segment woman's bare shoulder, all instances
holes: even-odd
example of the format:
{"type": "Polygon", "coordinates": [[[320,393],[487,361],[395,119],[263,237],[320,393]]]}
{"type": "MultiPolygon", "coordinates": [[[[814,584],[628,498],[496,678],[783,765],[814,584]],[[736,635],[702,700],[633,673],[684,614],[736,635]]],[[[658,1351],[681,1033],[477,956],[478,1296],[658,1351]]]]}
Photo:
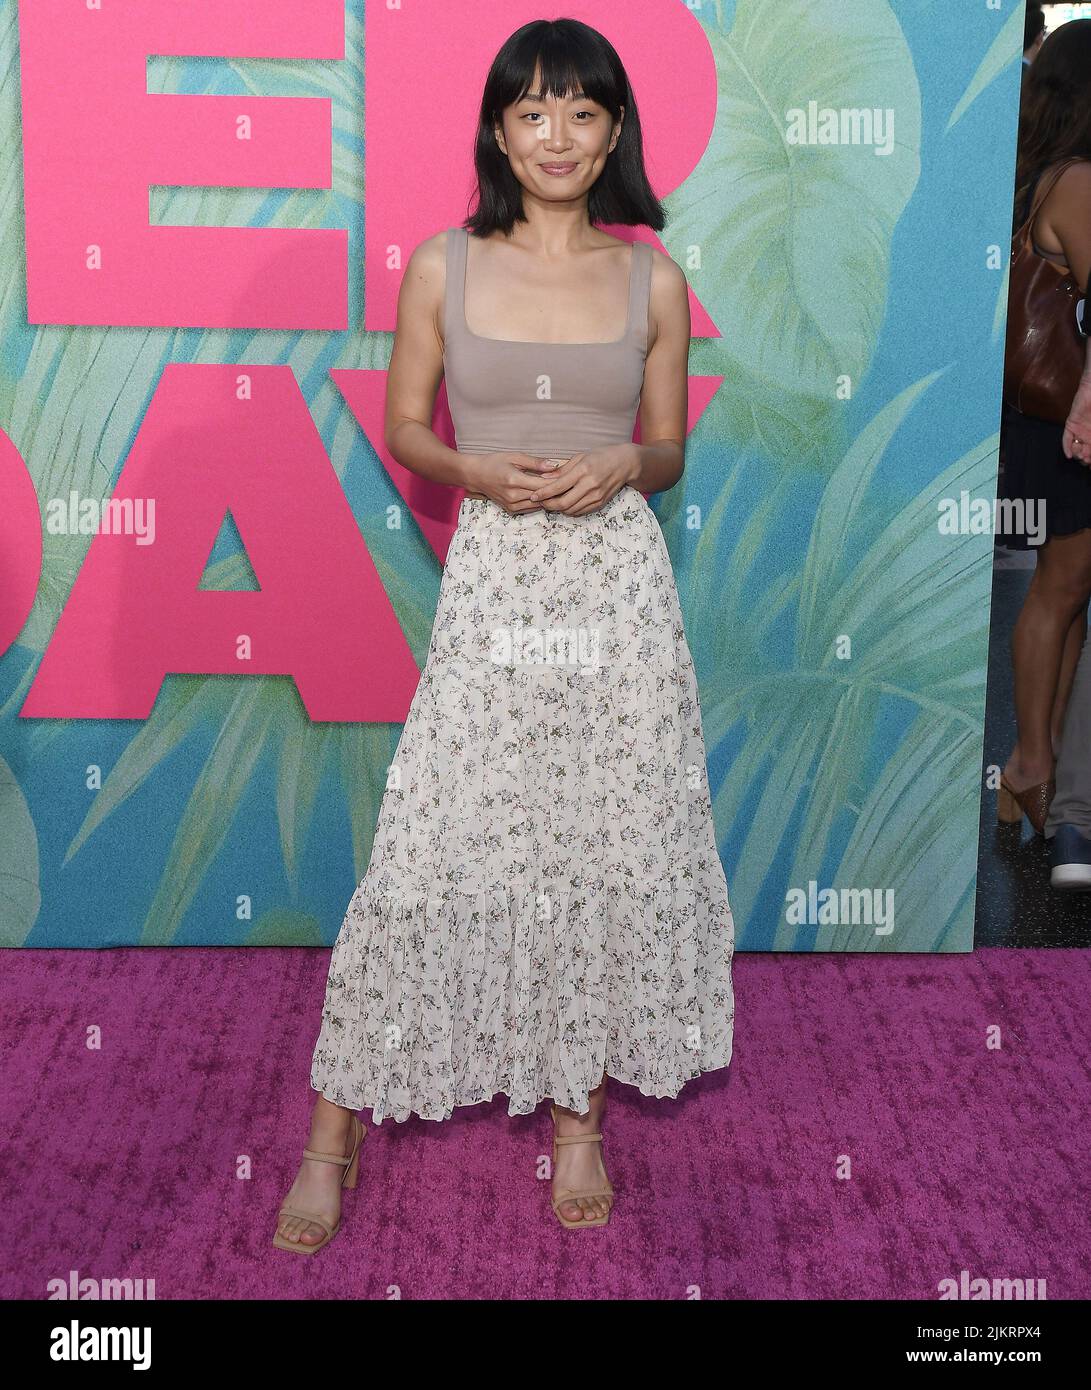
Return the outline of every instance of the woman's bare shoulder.
{"type": "Polygon", "coordinates": [[[681,266],[667,253],[649,245],[649,249],[652,255],[651,268],[651,295],[654,302],[667,305],[685,300],[688,304],[688,280],[681,266]]]}
{"type": "Polygon", "coordinates": [[[434,279],[438,274],[441,285],[445,275],[446,253],[450,229],[444,229],[439,232],[421,241],[412,252],[406,265],[406,274],[411,272],[428,280],[434,279]]]}
{"type": "Polygon", "coordinates": [[[409,256],[402,279],[399,300],[399,316],[406,314],[423,317],[431,321],[438,344],[442,347],[445,326],[443,320],[446,279],[446,255],[448,228],[420,241],[409,256]]]}
{"type": "MultiPolygon", "coordinates": [[[[1082,160],[1069,166],[1061,173],[1042,204],[1035,231],[1035,238],[1041,250],[1051,255],[1056,260],[1062,258],[1080,284],[1085,284],[1091,271],[1091,161],[1082,160]]],[[[1056,169],[1056,162],[1049,168],[1056,169]]]]}
{"type": "MultiPolygon", "coordinates": [[[[1080,160],[1064,169],[1048,193],[1041,205],[1039,225],[1051,230],[1057,225],[1066,225],[1078,220],[1091,225],[1091,160],[1080,160]]],[[[1055,161],[1042,172],[1041,179],[1047,178],[1056,169],[1059,162],[1055,161]]]]}
{"type": "Polygon", "coordinates": [[[648,244],[652,256],[649,293],[650,345],[654,344],[663,329],[688,339],[690,333],[689,286],[685,273],[672,256],[648,244]]]}
{"type": "Polygon", "coordinates": [[[676,282],[680,280],[684,282],[686,278],[682,269],[670,254],[646,242],[652,257],[652,274],[658,276],[666,283],[676,282]]]}
{"type": "MultiPolygon", "coordinates": [[[[1081,159],[1064,169],[1049,192],[1046,201],[1052,205],[1070,202],[1075,205],[1091,206],[1091,159],[1081,159]]],[[[1055,161],[1043,171],[1043,179],[1057,168],[1059,161],[1055,161]]]]}

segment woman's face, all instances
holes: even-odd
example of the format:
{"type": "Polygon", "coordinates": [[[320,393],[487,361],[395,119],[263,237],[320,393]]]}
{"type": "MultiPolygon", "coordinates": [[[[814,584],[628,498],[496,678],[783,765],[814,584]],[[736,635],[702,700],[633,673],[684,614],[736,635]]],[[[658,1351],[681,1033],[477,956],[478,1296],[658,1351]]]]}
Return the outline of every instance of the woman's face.
{"type": "Polygon", "coordinates": [[[564,201],[585,196],[599,176],[621,130],[622,118],[613,123],[608,112],[591,100],[570,95],[563,98],[540,96],[540,69],[526,97],[503,110],[503,127],[496,130],[499,147],[507,154],[514,173],[525,189],[547,201],[564,201]]]}

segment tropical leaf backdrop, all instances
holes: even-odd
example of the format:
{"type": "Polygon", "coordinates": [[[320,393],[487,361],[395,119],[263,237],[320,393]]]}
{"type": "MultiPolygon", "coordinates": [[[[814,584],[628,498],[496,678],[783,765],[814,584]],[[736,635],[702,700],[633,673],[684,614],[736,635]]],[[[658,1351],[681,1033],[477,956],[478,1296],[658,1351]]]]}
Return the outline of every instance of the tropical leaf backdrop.
{"type": "MultiPolygon", "coordinates": [[[[689,442],[684,480],[654,503],[670,547],[700,686],[717,830],[741,949],[966,951],[972,944],[992,538],[940,534],[939,499],[993,496],[1023,5],[901,0],[725,0],[693,9],[715,57],[719,85],[716,127],[699,168],[670,198],[664,240],[722,335],[693,341],[691,373],[725,378],[689,442]],[[785,140],[786,111],[826,106],[896,112],[894,150],[794,145],[785,140]],[[821,888],[891,890],[897,928],[791,924],[785,894],[814,880],[821,888]]],[[[399,725],[312,725],[289,678],[168,677],[148,721],[24,721],[18,712],[92,538],[47,535],[37,603],[17,642],[0,660],[0,945],[330,943],[364,868],[399,725]]],[[[342,334],[27,326],[19,139],[5,140],[0,263],[0,420],[26,460],[40,497],[109,496],[164,367],[171,362],[288,364],[296,376],[418,664],[424,664],[441,571],[413,521],[392,532],[386,510],[400,498],[329,377],[332,368],[386,368],[392,335],[362,332],[364,30],[359,5],[347,5],[344,62],[150,60],[148,91],[331,97],[335,162],[332,190],[152,189],[153,223],[348,228],[352,325],[342,334]]],[[[20,131],[17,4],[1,0],[0,122],[20,131]]],[[[205,588],[253,586],[239,535],[226,525],[209,559],[205,588]]]]}

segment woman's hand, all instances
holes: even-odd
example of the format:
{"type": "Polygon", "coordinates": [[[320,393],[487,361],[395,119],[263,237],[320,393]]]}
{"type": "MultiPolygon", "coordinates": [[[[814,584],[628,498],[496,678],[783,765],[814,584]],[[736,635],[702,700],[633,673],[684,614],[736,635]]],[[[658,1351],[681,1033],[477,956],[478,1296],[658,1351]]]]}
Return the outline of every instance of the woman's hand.
{"type": "Polygon", "coordinates": [[[561,463],[531,494],[534,503],[546,510],[577,516],[599,510],[635,477],[636,467],[632,445],[613,445],[574,455],[561,463]]]}
{"type": "Polygon", "coordinates": [[[1065,455],[1069,458],[1074,458],[1086,465],[1091,464],[1091,377],[1085,374],[1082,378],[1073,399],[1062,437],[1062,445],[1065,455]]]}
{"type": "Polygon", "coordinates": [[[550,473],[557,467],[559,460],[544,459],[518,452],[499,452],[466,456],[466,491],[468,496],[487,497],[511,515],[542,509],[539,502],[530,500],[531,494],[539,484],[543,474],[550,473]]]}

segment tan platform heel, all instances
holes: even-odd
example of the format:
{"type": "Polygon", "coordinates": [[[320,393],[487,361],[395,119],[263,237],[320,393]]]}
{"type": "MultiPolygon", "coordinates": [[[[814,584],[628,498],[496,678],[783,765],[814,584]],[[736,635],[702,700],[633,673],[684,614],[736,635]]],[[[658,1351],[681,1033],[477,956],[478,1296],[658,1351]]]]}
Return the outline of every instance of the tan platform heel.
{"type": "Polygon", "coordinates": [[[1039,836],[1043,833],[1051,802],[1055,793],[1055,780],[1052,776],[1046,781],[1016,792],[1002,773],[998,790],[997,809],[998,822],[1008,824],[1020,823],[1024,813],[1039,836]]]}
{"type": "MultiPolygon", "coordinates": [[[[297,1217],[320,1226],[326,1233],[319,1242],[290,1241],[277,1230],[273,1239],[273,1246],[301,1254],[312,1254],[324,1248],[340,1230],[341,1219],[331,1228],[320,1215],[284,1204],[278,1214],[278,1227],[281,1218],[285,1215],[297,1217]]],[[[354,1189],[357,1184],[360,1148],[367,1131],[355,1113],[352,1117],[354,1129],[354,1141],[351,1153],[347,1156],[323,1153],[308,1149],[303,1149],[303,1157],[342,1165],[346,1168],[341,1181],[341,1189],[354,1189]]]]}
{"type": "MultiPolygon", "coordinates": [[[[554,1212],[561,1224],[568,1228],[603,1226],[608,1223],[613,1204],[614,1190],[608,1180],[605,1186],[592,1190],[574,1191],[563,1189],[551,1199],[554,1212]],[[558,1209],[565,1203],[582,1197],[610,1197],[610,1208],[604,1216],[577,1220],[566,1218],[558,1209]]],[[[557,1158],[557,1147],[561,1144],[602,1141],[604,1137],[599,1133],[558,1137],[554,1132],[553,1143],[553,1164],[555,1169],[557,1158]]],[[[556,1107],[551,1105],[551,1115],[556,1125],[556,1107]]]]}

